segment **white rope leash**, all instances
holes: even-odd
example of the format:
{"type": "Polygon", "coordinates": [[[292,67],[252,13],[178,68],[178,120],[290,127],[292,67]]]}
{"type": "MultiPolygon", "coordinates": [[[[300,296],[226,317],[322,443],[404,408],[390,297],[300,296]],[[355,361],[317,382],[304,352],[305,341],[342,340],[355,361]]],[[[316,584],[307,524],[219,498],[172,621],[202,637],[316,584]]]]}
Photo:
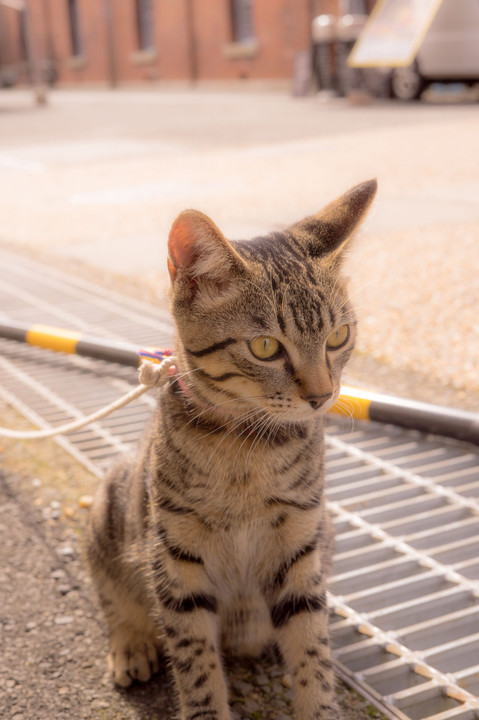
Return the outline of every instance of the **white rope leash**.
{"type": "Polygon", "coordinates": [[[103,408],[85,417],[65,424],[59,427],[44,430],[18,431],[0,427],[0,437],[4,437],[22,440],[33,439],[43,439],[78,430],[105,417],[136,399],[153,387],[162,386],[167,380],[173,376],[176,369],[176,358],[169,356],[164,359],[158,364],[147,361],[143,362],[139,369],[139,385],[115,401],[103,408]]]}

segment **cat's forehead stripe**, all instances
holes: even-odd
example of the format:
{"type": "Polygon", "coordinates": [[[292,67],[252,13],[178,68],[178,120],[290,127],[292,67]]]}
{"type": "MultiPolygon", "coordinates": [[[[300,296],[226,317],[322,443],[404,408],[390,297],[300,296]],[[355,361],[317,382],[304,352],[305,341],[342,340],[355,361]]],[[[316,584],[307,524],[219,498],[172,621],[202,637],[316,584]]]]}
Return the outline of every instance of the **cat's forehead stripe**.
{"type": "Polygon", "coordinates": [[[295,240],[294,236],[276,232],[266,236],[256,238],[252,240],[235,242],[234,246],[249,259],[259,261],[267,266],[269,271],[273,273],[279,282],[289,282],[292,276],[297,277],[304,276],[305,271],[310,282],[316,286],[316,279],[312,270],[310,259],[304,251],[300,243],[295,240]]]}
{"type": "Polygon", "coordinates": [[[251,261],[260,261],[268,278],[269,284],[274,295],[276,307],[276,321],[282,333],[287,335],[286,311],[301,335],[313,332],[321,332],[327,324],[335,328],[336,320],[334,312],[314,272],[315,265],[299,240],[290,232],[286,234],[278,232],[248,241],[241,241],[234,243],[241,254],[251,261]],[[308,289],[305,283],[311,285],[308,289]]]}
{"type": "Polygon", "coordinates": [[[286,333],[286,325],[282,311],[280,307],[278,307],[276,315],[277,321],[279,326],[282,333],[286,333]]]}

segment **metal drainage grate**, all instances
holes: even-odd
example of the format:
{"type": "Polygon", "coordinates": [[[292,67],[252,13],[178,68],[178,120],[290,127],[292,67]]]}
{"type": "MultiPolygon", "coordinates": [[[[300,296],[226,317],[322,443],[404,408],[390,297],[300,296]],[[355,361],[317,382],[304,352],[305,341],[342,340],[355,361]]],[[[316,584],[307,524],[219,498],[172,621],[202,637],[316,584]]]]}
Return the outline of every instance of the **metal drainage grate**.
{"type": "MultiPolygon", "coordinates": [[[[67,276],[53,269],[0,249],[0,319],[31,323],[38,322],[96,334],[109,339],[124,339],[143,345],[172,346],[173,330],[170,316],[162,310],[105,290],[89,282],[67,276]]],[[[134,369],[79,357],[62,355],[0,339],[0,395],[41,428],[53,427],[86,415],[114,400],[137,382],[137,374],[134,369]]],[[[101,477],[113,458],[136,442],[155,402],[151,396],[145,395],[101,422],[57,440],[70,453],[96,475],[101,477]]]]}
{"type": "Polygon", "coordinates": [[[331,581],[331,628],[336,659],[364,683],[381,695],[387,703],[412,720],[458,718],[464,720],[479,717],[479,455],[476,449],[437,441],[391,427],[361,426],[351,433],[335,426],[327,440],[327,492],[336,527],[336,550],[331,581]]]}
{"type": "MultiPolygon", "coordinates": [[[[391,717],[415,720],[479,719],[479,453],[476,448],[387,426],[357,422],[353,430],[344,424],[330,425],[327,438],[327,492],[336,527],[336,551],[330,587],[331,627],[335,658],[340,672],[364,693],[386,706],[391,717]]],[[[167,315],[152,307],[117,295],[8,252],[0,251],[0,319],[65,326],[109,338],[163,347],[172,345],[172,325],[167,315]]],[[[136,370],[76,356],[65,356],[0,339],[0,395],[41,427],[50,427],[87,414],[109,402],[136,383],[136,370]]],[[[99,477],[118,454],[136,442],[155,401],[144,394],[139,400],[89,428],[59,439],[59,443],[99,477]]]]}

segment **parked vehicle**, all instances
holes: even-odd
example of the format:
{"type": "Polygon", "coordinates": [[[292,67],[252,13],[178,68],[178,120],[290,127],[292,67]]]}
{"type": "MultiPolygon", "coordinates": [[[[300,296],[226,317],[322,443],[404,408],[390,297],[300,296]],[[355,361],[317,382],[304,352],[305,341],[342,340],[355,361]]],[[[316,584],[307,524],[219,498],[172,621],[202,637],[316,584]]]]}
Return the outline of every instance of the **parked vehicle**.
{"type": "Polygon", "coordinates": [[[427,86],[434,82],[448,83],[453,82],[463,82],[469,85],[479,84],[479,0],[443,0],[422,43],[414,61],[410,66],[391,69],[391,95],[402,100],[411,100],[418,99],[427,86]]]}

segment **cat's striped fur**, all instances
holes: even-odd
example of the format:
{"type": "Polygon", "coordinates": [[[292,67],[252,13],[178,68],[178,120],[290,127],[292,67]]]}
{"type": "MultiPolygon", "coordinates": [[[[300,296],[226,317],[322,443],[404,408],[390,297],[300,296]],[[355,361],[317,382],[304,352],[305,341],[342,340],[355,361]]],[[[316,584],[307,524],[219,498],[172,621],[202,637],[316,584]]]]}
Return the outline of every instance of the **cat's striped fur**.
{"type": "Polygon", "coordinates": [[[88,560],[110,631],[110,667],[116,682],[126,687],[133,679],[147,680],[157,668],[157,651],[167,653],[178,688],[181,720],[227,720],[230,716],[220,651],[224,648],[256,655],[272,640],[277,643],[294,683],[297,720],[338,720],[327,627],[326,582],[333,540],[323,497],[323,414],[338,396],[341,371],[353,348],[356,323],[339,270],[346,243],[369,206],[377,189],[374,181],[358,185],[318,214],[282,232],[244,242],[228,242],[209,218],[195,211],[185,211],[173,225],[168,243],[172,309],[177,327],[178,373],[161,392],[157,409],[138,458],[115,467],[101,488],[93,508],[88,539],[88,560]],[[261,351],[278,343],[276,352],[261,360],[253,350],[258,337],[261,351]]]}

